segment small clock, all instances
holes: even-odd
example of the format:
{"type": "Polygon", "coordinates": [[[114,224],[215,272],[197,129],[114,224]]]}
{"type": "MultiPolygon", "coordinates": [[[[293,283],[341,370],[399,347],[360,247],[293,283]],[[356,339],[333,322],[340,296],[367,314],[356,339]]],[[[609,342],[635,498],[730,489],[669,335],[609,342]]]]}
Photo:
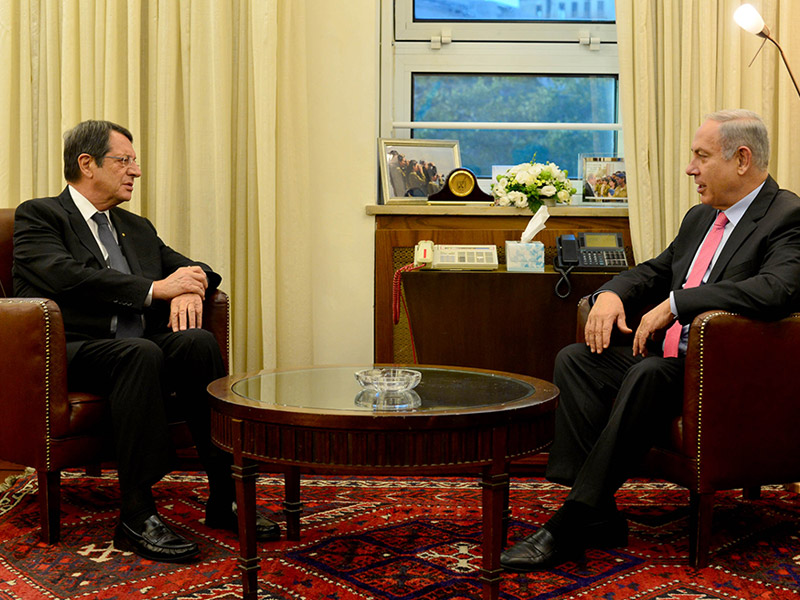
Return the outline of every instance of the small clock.
{"type": "Polygon", "coordinates": [[[462,198],[468,196],[473,190],[477,183],[474,174],[470,171],[466,169],[457,169],[451,172],[447,180],[447,186],[452,193],[457,196],[462,198]]]}
{"type": "Polygon", "coordinates": [[[478,185],[476,175],[470,170],[463,167],[458,167],[449,173],[442,189],[428,197],[430,203],[444,203],[457,204],[472,203],[476,202],[481,203],[493,203],[493,199],[490,195],[483,192],[478,185]]]}

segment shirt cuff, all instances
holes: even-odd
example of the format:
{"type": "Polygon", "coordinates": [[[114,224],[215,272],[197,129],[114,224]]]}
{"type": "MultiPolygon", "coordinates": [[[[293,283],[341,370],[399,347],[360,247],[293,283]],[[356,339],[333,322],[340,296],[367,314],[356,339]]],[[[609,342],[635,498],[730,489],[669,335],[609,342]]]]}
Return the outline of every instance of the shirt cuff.
{"type": "Polygon", "coordinates": [[[674,291],[671,291],[669,296],[670,310],[673,316],[677,319],[678,317],[677,309],[674,297],[674,291]]]}
{"type": "Polygon", "coordinates": [[[154,283],[151,283],[151,285],[145,300],[144,303],[144,307],[148,307],[150,306],[152,302],[153,294],[154,283]]]}

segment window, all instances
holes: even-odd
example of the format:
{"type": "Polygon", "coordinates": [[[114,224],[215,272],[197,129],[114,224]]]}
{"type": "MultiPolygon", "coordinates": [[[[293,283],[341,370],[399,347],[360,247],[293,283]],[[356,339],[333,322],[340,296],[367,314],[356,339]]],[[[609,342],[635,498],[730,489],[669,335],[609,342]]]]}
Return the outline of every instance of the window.
{"type": "Polygon", "coordinates": [[[553,161],[578,179],[580,154],[609,155],[621,153],[618,92],[618,67],[613,0],[384,0],[383,26],[381,136],[392,138],[458,139],[463,163],[480,177],[482,187],[488,191],[493,165],[517,164],[535,159],[540,162],[553,161]]]}
{"type": "MultiPolygon", "coordinates": [[[[616,117],[616,77],[599,75],[571,75],[493,74],[489,75],[416,73],[412,78],[413,121],[430,122],[494,122],[498,121],[558,123],[613,122],[616,117]]],[[[481,178],[491,178],[491,165],[511,165],[529,161],[534,157],[554,162],[574,176],[578,173],[578,148],[600,155],[614,154],[616,147],[616,137],[613,131],[554,129],[549,130],[463,129],[455,131],[431,128],[412,130],[415,138],[442,139],[456,134],[460,143],[463,164],[481,178]]]]}
{"type": "Polygon", "coordinates": [[[413,4],[413,18],[418,21],[430,20],[435,21],[573,21],[614,22],[614,4],[612,0],[607,3],[602,0],[585,0],[581,2],[573,1],[569,2],[549,0],[415,0],[413,4]]]}

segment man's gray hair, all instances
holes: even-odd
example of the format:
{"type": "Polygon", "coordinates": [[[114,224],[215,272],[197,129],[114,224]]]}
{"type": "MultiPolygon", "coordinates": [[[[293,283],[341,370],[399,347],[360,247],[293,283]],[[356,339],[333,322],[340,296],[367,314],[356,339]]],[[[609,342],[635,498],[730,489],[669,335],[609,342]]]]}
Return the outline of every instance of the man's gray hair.
{"type": "Polygon", "coordinates": [[[117,131],[133,143],[133,137],[129,130],[115,123],[98,120],[88,120],[80,123],[64,134],[64,176],[66,181],[71,183],[79,180],[81,175],[78,159],[81,154],[88,154],[93,157],[97,165],[102,167],[103,159],[110,149],[110,137],[111,131],[117,131]]]}
{"type": "Polygon", "coordinates": [[[769,159],[769,136],[764,122],[757,113],[742,109],[734,109],[732,110],[722,110],[709,114],[706,118],[720,123],[719,131],[723,158],[730,160],[739,147],[746,146],[751,150],[754,166],[761,170],[767,170],[769,159]]]}

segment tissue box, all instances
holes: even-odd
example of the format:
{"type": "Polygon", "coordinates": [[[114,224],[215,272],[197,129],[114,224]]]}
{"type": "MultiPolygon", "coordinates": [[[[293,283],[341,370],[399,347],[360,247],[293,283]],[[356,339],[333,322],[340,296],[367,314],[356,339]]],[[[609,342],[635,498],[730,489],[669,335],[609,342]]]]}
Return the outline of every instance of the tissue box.
{"type": "Polygon", "coordinates": [[[507,271],[512,272],[544,272],[544,244],[541,242],[532,242],[526,243],[515,241],[506,241],[506,259],[507,271]]]}

